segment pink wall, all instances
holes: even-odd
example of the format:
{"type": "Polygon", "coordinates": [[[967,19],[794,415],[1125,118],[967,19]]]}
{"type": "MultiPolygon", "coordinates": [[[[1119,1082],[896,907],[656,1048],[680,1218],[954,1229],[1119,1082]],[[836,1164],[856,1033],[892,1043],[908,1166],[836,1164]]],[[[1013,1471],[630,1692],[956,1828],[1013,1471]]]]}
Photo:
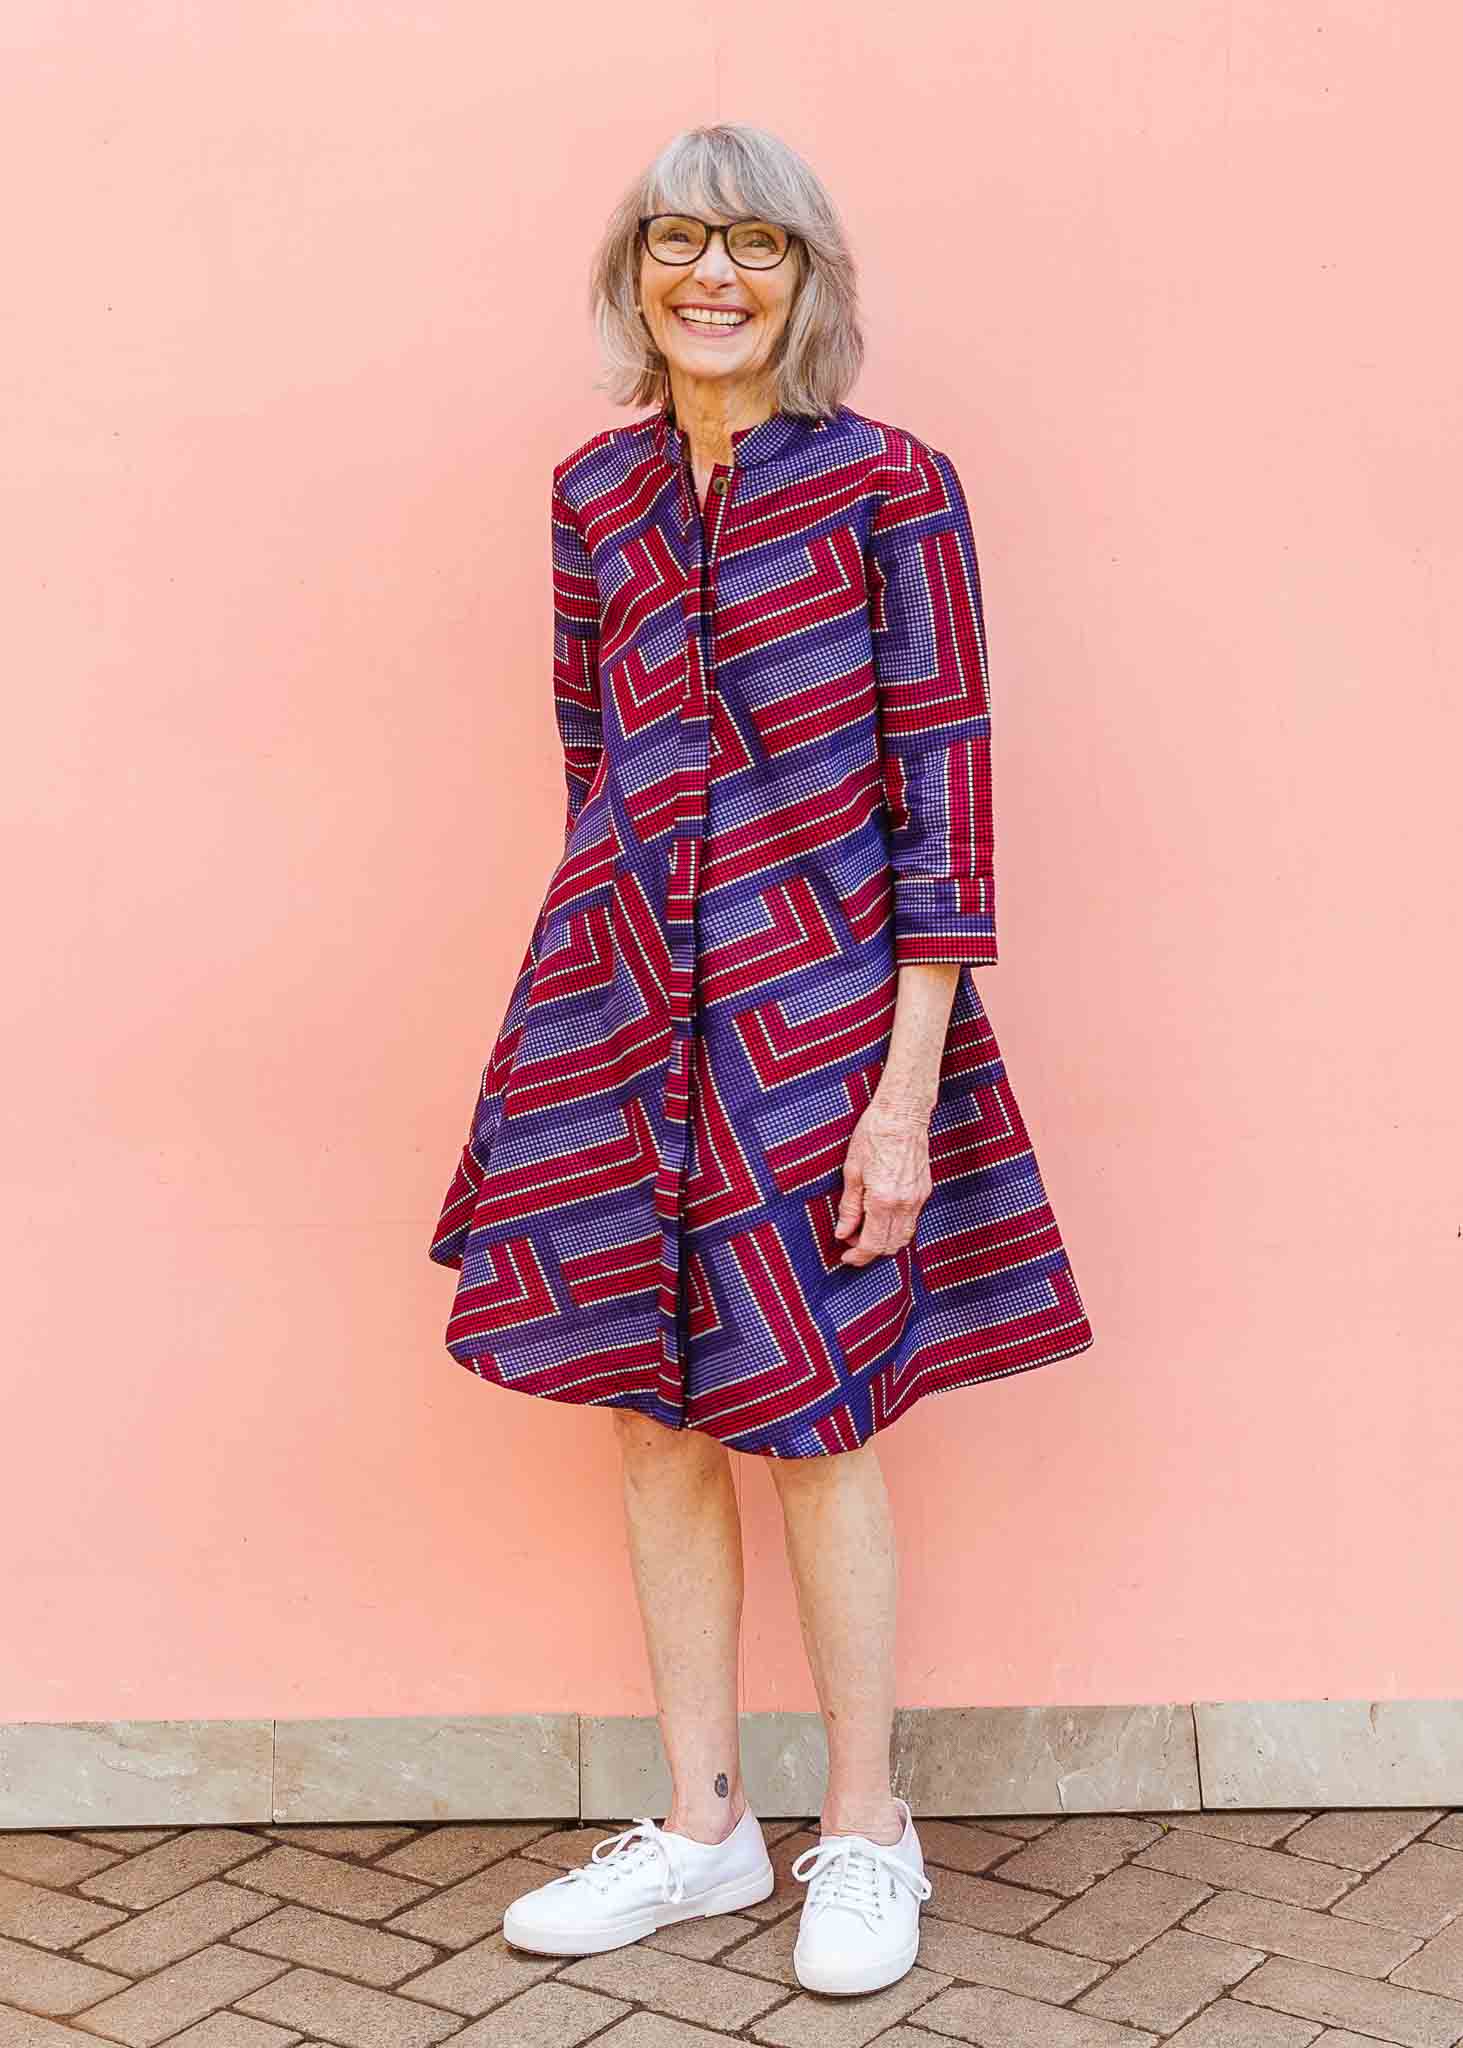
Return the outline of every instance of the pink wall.
{"type": "MultiPolygon", "coordinates": [[[[995,699],[1004,964],[981,977],[1098,1336],[1082,1358],[922,1406],[883,1440],[902,1531],[904,1704],[1463,1695],[1460,1358],[1458,285],[1449,247],[1460,32],[1451,8],[1197,0],[786,7],[488,10],[459,1],[11,4],[4,20],[8,473],[4,484],[12,994],[7,1016],[7,1605],[0,1719],[650,1709],[607,1420],[480,1385],[441,1346],[452,1283],[424,1250],[562,823],[549,687],[547,476],[553,460],[619,414],[596,393],[582,271],[619,183],[678,125],[716,117],[756,119],[793,139],[831,181],[862,254],[872,353],[854,402],[949,449],[967,482],[984,568],[995,699]]],[[[768,1472],[738,1459],[749,1554],[745,1705],[811,1707],[768,1472]]]]}

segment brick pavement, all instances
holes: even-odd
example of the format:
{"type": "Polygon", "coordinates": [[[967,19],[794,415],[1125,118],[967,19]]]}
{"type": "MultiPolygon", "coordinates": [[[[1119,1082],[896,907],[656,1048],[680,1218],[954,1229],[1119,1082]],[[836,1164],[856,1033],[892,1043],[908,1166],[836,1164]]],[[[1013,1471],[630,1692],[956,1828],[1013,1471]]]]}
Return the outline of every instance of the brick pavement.
{"type": "Polygon", "coordinates": [[[731,2040],[777,2048],[936,2048],[959,2041],[991,2048],[1139,2048],[1162,2040],[1186,2048],[1452,2048],[1463,2040],[1463,1812],[1375,1810],[927,1820],[920,1829],[934,1891],[924,1908],[919,1963],[900,1983],[872,1996],[837,2000],[800,1991],[790,1965],[803,1893],[787,1866],[817,1835],[809,1820],[765,1824],[779,1883],[772,1898],[740,1914],[678,1924],[639,1944],[588,1959],[531,1958],[503,1943],[501,1914],[514,1895],[581,1861],[617,1824],[567,1828],[561,1823],[234,1827],[0,1832],[0,2048],[161,2048],[580,2048],[714,2048],[731,2040]]]}

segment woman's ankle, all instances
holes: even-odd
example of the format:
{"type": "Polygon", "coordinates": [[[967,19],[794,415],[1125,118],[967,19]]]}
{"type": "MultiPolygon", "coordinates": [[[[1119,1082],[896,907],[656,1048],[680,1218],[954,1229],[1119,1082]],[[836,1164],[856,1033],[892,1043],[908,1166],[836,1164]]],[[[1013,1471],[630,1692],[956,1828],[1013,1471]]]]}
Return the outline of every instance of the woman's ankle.
{"type": "Polygon", "coordinates": [[[905,1817],[891,1793],[885,1802],[875,1798],[826,1804],[820,1819],[820,1828],[823,1835],[859,1834],[884,1846],[892,1846],[902,1838],[905,1817]]]}
{"type": "Polygon", "coordinates": [[[678,1806],[674,1800],[663,1824],[664,1831],[684,1835],[705,1845],[715,1845],[728,1838],[745,1814],[748,1803],[740,1781],[723,1799],[710,1806],[695,1808],[688,1805],[678,1806]]]}

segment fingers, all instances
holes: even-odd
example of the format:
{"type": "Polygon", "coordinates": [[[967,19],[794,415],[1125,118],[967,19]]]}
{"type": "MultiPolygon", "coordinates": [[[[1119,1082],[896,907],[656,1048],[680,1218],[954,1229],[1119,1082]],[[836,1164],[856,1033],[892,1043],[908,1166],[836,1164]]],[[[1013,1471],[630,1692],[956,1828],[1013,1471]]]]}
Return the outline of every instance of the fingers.
{"type": "Polygon", "coordinates": [[[857,1237],[841,1254],[840,1263],[860,1267],[901,1248],[913,1239],[924,1197],[887,1194],[872,1188],[864,1191],[862,1203],[862,1226],[857,1237]]]}
{"type": "Polygon", "coordinates": [[[858,1229],[862,1217],[864,1200],[862,1176],[856,1164],[851,1159],[845,1161],[843,1172],[843,1187],[834,1227],[835,1237],[850,1238],[858,1229]]]}

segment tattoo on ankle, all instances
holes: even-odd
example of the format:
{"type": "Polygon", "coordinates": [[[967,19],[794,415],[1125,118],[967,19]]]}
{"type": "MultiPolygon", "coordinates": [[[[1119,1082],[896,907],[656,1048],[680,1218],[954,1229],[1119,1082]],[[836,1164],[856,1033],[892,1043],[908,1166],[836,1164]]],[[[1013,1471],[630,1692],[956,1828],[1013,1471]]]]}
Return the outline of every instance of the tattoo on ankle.
{"type": "Polygon", "coordinates": [[[724,1773],[718,1773],[716,1777],[714,1787],[716,1794],[720,1797],[727,1796],[729,1788],[728,1776],[724,1773]]]}

